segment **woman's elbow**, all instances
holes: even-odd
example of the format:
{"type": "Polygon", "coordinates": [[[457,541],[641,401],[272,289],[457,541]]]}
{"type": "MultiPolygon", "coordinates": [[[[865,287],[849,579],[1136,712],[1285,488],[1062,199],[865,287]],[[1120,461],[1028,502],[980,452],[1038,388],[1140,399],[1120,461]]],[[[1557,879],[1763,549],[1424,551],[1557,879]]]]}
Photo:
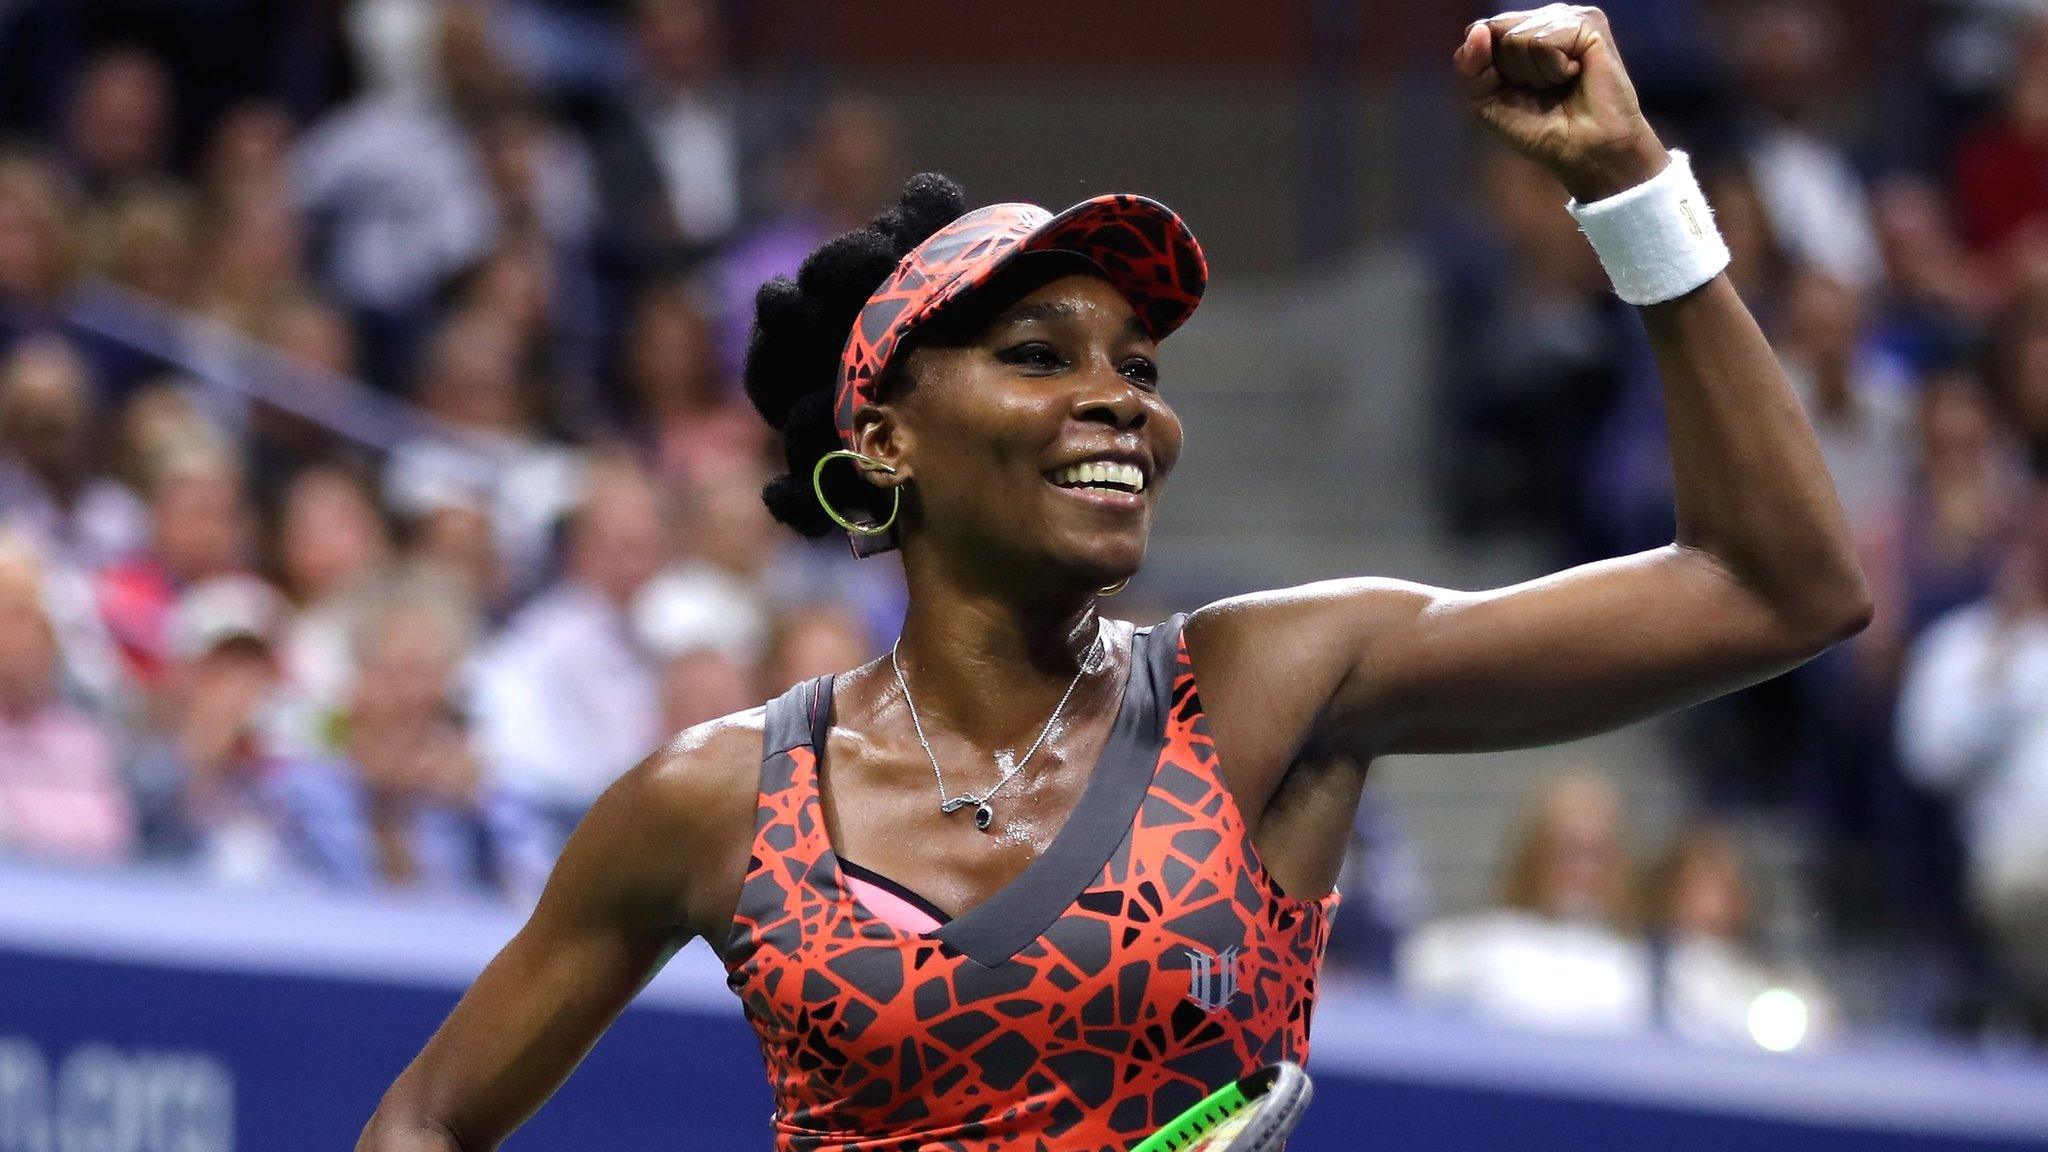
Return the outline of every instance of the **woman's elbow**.
{"type": "Polygon", "coordinates": [[[426,1117],[403,1115],[386,1101],[370,1119],[359,1139],[355,1152],[469,1152],[448,1125],[426,1117]]]}
{"type": "Polygon", "coordinates": [[[1798,622],[1791,630],[1799,639],[1804,655],[1813,656],[1854,637],[1868,628],[1875,614],[1875,603],[1860,565],[1851,559],[1842,571],[1826,581],[1822,581],[1804,597],[1795,618],[1798,622]]]}
{"type": "Polygon", "coordinates": [[[1853,596],[1845,601],[1845,607],[1836,642],[1849,639],[1865,631],[1872,623],[1876,610],[1875,603],[1868,588],[1861,580],[1860,576],[1853,596]]]}

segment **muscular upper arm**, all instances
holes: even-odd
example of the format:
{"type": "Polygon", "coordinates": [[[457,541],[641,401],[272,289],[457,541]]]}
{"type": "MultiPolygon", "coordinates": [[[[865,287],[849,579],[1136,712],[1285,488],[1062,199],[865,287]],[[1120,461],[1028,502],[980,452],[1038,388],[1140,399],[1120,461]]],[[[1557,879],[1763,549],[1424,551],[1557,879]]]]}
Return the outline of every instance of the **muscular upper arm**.
{"type": "Polygon", "coordinates": [[[1840,637],[1814,635],[1787,619],[1703,552],[1676,545],[1577,567],[1511,587],[1470,594],[1387,579],[1339,580],[1223,601],[1198,611],[1188,622],[1188,643],[1225,763],[1236,756],[1270,791],[1302,752],[1317,748],[1364,758],[1391,753],[1499,749],[1575,738],[1693,703],[1784,671],[1840,637]]]}
{"type": "Polygon", "coordinates": [[[403,1147],[398,1133],[426,1129],[442,1131],[464,1152],[493,1148],[547,1098],[666,957],[691,937],[712,931],[721,907],[728,918],[747,849],[731,830],[751,828],[760,732],[757,716],[696,729],[626,774],[603,795],[572,835],[531,918],[487,967],[387,1096],[361,1142],[364,1151],[403,1147]]]}

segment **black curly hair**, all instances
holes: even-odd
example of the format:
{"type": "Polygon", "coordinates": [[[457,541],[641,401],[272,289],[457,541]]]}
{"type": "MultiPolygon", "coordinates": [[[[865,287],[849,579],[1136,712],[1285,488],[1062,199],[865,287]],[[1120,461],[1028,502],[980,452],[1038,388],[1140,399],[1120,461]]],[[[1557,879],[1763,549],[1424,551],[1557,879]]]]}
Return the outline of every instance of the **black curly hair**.
{"type": "MultiPolygon", "coordinates": [[[[969,209],[961,186],[941,175],[926,172],[910,179],[895,204],[864,227],[827,241],[807,257],[795,278],[776,277],[758,291],[744,374],[745,391],[761,416],[782,435],[788,471],[771,479],[762,495],[774,518],[813,539],[830,534],[836,527],[812,495],[811,473],[819,457],[841,447],[832,408],[843,347],[862,306],[907,253],[969,209]]],[[[852,467],[826,471],[823,485],[834,506],[848,512],[867,511],[878,520],[887,515],[890,496],[860,479],[852,467]]],[[[899,383],[893,366],[877,391],[885,395],[899,383]]]]}

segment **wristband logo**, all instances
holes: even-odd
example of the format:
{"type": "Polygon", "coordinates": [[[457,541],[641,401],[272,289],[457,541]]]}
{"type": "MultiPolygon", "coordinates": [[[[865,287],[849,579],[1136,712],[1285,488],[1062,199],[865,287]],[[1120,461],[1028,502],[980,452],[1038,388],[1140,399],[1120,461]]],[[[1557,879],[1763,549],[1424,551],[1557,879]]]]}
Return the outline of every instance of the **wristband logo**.
{"type": "Polygon", "coordinates": [[[1678,204],[1678,209],[1685,221],[1688,229],[1692,236],[1696,238],[1704,238],[1704,231],[1694,212],[1691,199],[1681,199],[1678,204]]]}

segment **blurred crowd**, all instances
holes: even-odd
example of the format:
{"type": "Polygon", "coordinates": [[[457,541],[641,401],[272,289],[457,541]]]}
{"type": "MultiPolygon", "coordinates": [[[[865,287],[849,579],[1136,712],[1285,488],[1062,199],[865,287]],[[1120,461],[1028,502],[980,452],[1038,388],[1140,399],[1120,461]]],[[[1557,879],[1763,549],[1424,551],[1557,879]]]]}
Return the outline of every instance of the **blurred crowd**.
{"type": "MultiPolygon", "coordinates": [[[[1878,960],[1893,1022],[2041,1033],[2048,1024],[2048,4],[1955,2],[1861,7],[1862,21],[1813,0],[1726,3],[1613,5],[1618,42],[1689,45],[1682,69],[1629,57],[1647,109],[1670,144],[1690,149],[1733,255],[1731,274],[1779,354],[1817,432],[1880,606],[1870,631],[1791,675],[1681,716],[1673,743],[1703,814],[1737,820],[1763,812],[1791,819],[1806,850],[1800,877],[1831,947],[1878,960]]],[[[1473,536],[1540,525],[1562,563],[1654,547],[1671,540],[1675,510],[1660,394],[1643,330],[1611,296],[1598,263],[1556,206],[1562,192],[1540,171],[1494,148],[1480,162],[1478,212],[1440,231],[1438,249],[1450,297],[1440,393],[1452,450],[1442,481],[1454,522],[1473,536]]]]}
{"type": "MultiPolygon", "coordinates": [[[[731,6],[704,0],[359,0],[333,5],[19,4],[0,16],[0,854],[180,869],[223,883],[464,890],[531,899],[576,818],[613,778],[675,731],[879,653],[901,618],[893,564],[854,565],[842,543],[804,544],[770,522],[758,497],[775,449],[736,385],[754,287],[884,204],[905,174],[891,117],[873,100],[822,89],[771,108],[736,78],[731,6]]],[[[1753,811],[1795,811],[1810,829],[1812,897],[1843,947],[1882,940],[1906,1021],[1968,1023],[2048,1003],[2048,147],[2048,4],[1959,0],[1910,6],[1929,27],[1910,116],[1873,119],[1828,5],[1657,0],[1612,11],[1650,110],[1672,143],[1692,148],[1736,260],[1732,271],[1808,404],[1883,606],[1870,632],[1804,670],[1683,720],[1701,816],[1641,884],[1613,792],[1579,775],[1541,787],[1494,910],[1420,926],[1418,864],[1397,815],[1367,793],[1332,964],[1393,977],[1416,997],[1524,1024],[1791,1048],[1831,1036],[1843,1014],[1812,972],[1773,961],[1761,946],[1738,821],[1753,811]]],[[[1539,529],[1567,562],[1667,543],[1674,520],[1660,399],[1646,344],[1540,171],[1493,148],[1480,160],[1478,213],[1433,235],[1447,287],[1441,491],[1461,532],[1539,529]]]]}
{"type": "Polygon", "coordinates": [[[1505,865],[1498,908],[1436,921],[1409,934],[1402,944],[1397,969],[1403,989],[1422,1004],[1463,1010],[1518,1027],[1611,1036],[1662,1032],[1688,1043],[1710,1046],[1757,1046],[1778,1052],[1826,1045],[1842,1028],[1841,1012],[1817,974],[1764,949],[1742,842],[1728,827],[1704,821],[1683,829],[1664,858],[1647,870],[1636,866],[1618,792],[1596,773],[1576,772],[1540,784],[1505,865]]]}
{"type": "Polygon", "coordinates": [[[735,384],[754,287],[884,203],[900,180],[888,117],[865,99],[825,94],[789,116],[740,107],[722,12],[704,0],[652,0],[619,6],[359,0],[329,28],[354,78],[327,94],[275,79],[325,60],[298,24],[240,4],[246,25],[216,30],[272,72],[225,92],[210,48],[183,37],[102,37],[68,5],[26,6],[1,19],[0,57],[73,60],[75,68],[3,107],[14,129],[0,153],[0,850],[36,858],[183,867],[226,882],[492,890],[530,898],[577,817],[611,780],[681,727],[754,705],[800,679],[866,662],[893,632],[902,599],[889,565],[854,566],[843,545],[805,545],[770,521],[760,501],[771,438],[735,384]],[[196,92],[214,104],[196,123],[180,98],[196,92]]]}

